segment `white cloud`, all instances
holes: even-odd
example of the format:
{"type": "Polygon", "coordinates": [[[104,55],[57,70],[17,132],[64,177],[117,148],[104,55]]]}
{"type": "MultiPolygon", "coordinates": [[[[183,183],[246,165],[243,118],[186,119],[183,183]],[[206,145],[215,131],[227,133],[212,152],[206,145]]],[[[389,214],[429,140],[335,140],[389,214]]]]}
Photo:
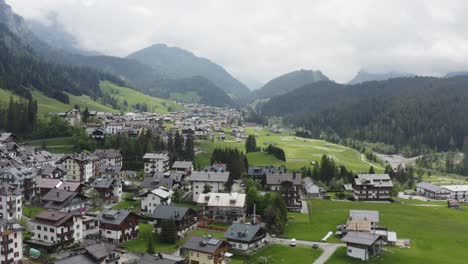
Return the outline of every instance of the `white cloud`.
{"type": "Polygon", "coordinates": [[[144,0],[134,1],[112,0],[6,0],[16,12],[27,18],[43,19],[50,12],[57,12],[59,20],[69,32],[76,36],[83,47],[113,55],[122,56],[155,43],[165,43],[187,49],[222,65],[235,76],[247,82],[254,80],[265,82],[279,75],[299,68],[320,69],[331,78],[340,81],[348,81],[361,68],[377,71],[403,71],[429,75],[441,75],[448,71],[468,69],[468,19],[465,15],[468,10],[468,1],[433,1],[413,0],[383,1],[361,0],[274,1],[270,0],[253,1],[247,0],[228,1],[210,0],[199,1],[187,0],[144,0]]]}

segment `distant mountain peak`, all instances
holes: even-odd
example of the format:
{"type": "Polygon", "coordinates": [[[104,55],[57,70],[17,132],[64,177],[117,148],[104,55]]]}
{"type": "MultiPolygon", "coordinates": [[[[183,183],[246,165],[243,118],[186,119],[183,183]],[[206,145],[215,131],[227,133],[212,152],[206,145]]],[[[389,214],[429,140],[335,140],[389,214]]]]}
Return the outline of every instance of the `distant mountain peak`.
{"type": "Polygon", "coordinates": [[[172,47],[162,43],[157,43],[128,55],[127,58],[134,59],[153,68],[158,71],[173,79],[180,78],[187,78],[195,76],[203,76],[212,82],[217,86],[228,93],[237,96],[242,96],[249,93],[249,89],[242,83],[236,79],[221,66],[205,58],[197,56],[191,52],[178,47],[172,47]]]}
{"type": "Polygon", "coordinates": [[[261,88],[255,91],[256,95],[256,98],[269,98],[287,93],[308,84],[317,82],[322,81],[327,81],[330,79],[319,70],[314,70],[300,69],[277,77],[273,79],[268,82],[261,88]]]}
{"type": "Polygon", "coordinates": [[[417,75],[410,73],[399,72],[393,71],[381,73],[373,73],[366,70],[361,69],[352,80],[349,81],[348,84],[357,84],[369,81],[379,81],[386,80],[394,78],[407,77],[413,77],[417,75]]]}

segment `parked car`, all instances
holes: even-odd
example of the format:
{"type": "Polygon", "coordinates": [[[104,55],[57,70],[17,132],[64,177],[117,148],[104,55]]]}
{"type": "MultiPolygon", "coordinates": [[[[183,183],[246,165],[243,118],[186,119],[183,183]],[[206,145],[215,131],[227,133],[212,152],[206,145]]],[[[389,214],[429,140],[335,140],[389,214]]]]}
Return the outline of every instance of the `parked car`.
{"type": "Polygon", "coordinates": [[[318,249],[318,247],[319,247],[317,243],[314,243],[312,247],[314,249],[318,249]]]}
{"type": "Polygon", "coordinates": [[[290,244],[291,247],[295,247],[297,245],[296,240],[295,238],[292,238],[290,244]]]}

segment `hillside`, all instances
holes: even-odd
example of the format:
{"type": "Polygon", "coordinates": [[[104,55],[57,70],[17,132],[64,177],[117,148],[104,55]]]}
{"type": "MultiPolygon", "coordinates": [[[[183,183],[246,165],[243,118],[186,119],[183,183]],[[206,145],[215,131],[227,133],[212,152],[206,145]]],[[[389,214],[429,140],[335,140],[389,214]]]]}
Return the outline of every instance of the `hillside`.
{"type": "Polygon", "coordinates": [[[294,90],[308,84],[320,81],[329,80],[328,77],[321,73],[320,71],[306,70],[301,69],[301,70],[294,71],[275,78],[271,80],[262,87],[254,92],[254,98],[261,99],[269,98],[283,94],[294,90]]]}
{"type": "MultiPolygon", "coordinates": [[[[52,98],[48,97],[38,90],[34,90],[31,92],[32,98],[38,101],[38,109],[40,114],[46,114],[52,112],[63,112],[72,108],[76,105],[79,105],[81,109],[85,109],[87,107],[90,111],[92,110],[102,112],[118,113],[121,111],[133,111],[136,104],[145,105],[148,109],[149,112],[155,112],[166,113],[170,111],[177,111],[181,107],[174,102],[146,95],[130,88],[119,86],[107,81],[102,81],[100,86],[104,95],[109,95],[117,101],[118,109],[114,109],[111,105],[103,103],[103,98],[98,98],[97,102],[85,95],[77,96],[67,93],[70,99],[70,103],[66,104],[52,98]],[[124,100],[127,101],[127,106],[124,105],[124,100]]],[[[8,90],[0,89],[0,105],[8,103],[11,96],[16,100],[22,98],[8,90]]]]}
{"type": "Polygon", "coordinates": [[[413,77],[411,78],[400,78],[376,82],[367,82],[355,85],[343,85],[331,82],[321,82],[305,86],[289,93],[272,99],[263,105],[262,114],[269,115],[287,116],[285,120],[292,124],[311,130],[314,136],[319,137],[321,133],[336,134],[341,137],[353,138],[375,142],[382,142],[401,147],[408,146],[415,148],[425,145],[440,150],[447,150],[451,136],[457,147],[461,148],[464,138],[468,133],[468,121],[465,114],[468,110],[468,89],[468,77],[441,78],[427,77],[413,77]]]}
{"type": "Polygon", "coordinates": [[[154,82],[153,89],[148,91],[149,94],[160,97],[187,103],[198,103],[215,106],[235,106],[235,102],[221,89],[207,79],[201,76],[195,76],[195,77],[176,79],[165,79],[154,82]]]}
{"type": "Polygon", "coordinates": [[[207,59],[195,56],[193,53],[176,47],[169,47],[164,44],[156,44],[135,52],[127,56],[127,58],[138,60],[140,62],[151,67],[165,76],[170,79],[189,78],[196,76],[202,76],[209,80],[229,94],[236,96],[241,96],[249,93],[249,89],[230,74],[221,66],[207,59]]]}
{"type": "Polygon", "coordinates": [[[70,99],[67,93],[79,96],[83,94],[95,97],[100,96],[99,80],[109,80],[115,83],[124,84],[124,82],[119,78],[104,72],[84,67],[74,67],[58,64],[45,60],[32,49],[32,45],[48,47],[47,45],[39,40],[29,31],[21,17],[14,14],[10,7],[2,0],[0,2],[0,86],[24,97],[31,97],[29,90],[34,89],[39,90],[46,95],[56,99],[64,103],[69,103],[70,99]]]}
{"type": "Polygon", "coordinates": [[[357,74],[353,79],[348,82],[348,84],[357,84],[370,81],[379,81],[391,79],[395,78],[408,77],[413,77],[416,75],[409,73],[394,72],[380,73],[372,73],[362,70],[357,73],[357,74]]]}
{"type": "Polygon", "coordinates": [[[131,111],[135,109],[137,104],[142,105],[146,105],[149,112],[156,112],[165,113],[179,110],[180,106],[176,102],[159,98],[158,98],[143,94],[140,92],[130,88],[126,87],[119,86],[107,81],[103,81],[100,85],[103,93],[108,95],[115,99],[120,109],[124,111],[131,111]]]}

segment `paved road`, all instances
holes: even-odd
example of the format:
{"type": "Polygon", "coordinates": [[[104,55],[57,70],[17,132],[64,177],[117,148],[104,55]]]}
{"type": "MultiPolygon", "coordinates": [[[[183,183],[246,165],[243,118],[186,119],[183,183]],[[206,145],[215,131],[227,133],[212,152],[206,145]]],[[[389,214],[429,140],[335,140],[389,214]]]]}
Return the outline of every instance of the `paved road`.
{"type": "MultiPolygon", "coordinates": [[[[307,246],[312,247],[316,243],[323,252],[321,256],[316,260],[312,263],[315,264],[324,264],[331,256],[335,251],[337,248],[345,246],[345,244],[336,244],[330,243],[316,242],[310,241],[296,240],[297,245],[307,246]]],[[[277,238],[273,238],[268,236],[266,239],[269,243],[278,244],[289,245],[289,244],[291,240],[289,239],[277,238]]]]}

